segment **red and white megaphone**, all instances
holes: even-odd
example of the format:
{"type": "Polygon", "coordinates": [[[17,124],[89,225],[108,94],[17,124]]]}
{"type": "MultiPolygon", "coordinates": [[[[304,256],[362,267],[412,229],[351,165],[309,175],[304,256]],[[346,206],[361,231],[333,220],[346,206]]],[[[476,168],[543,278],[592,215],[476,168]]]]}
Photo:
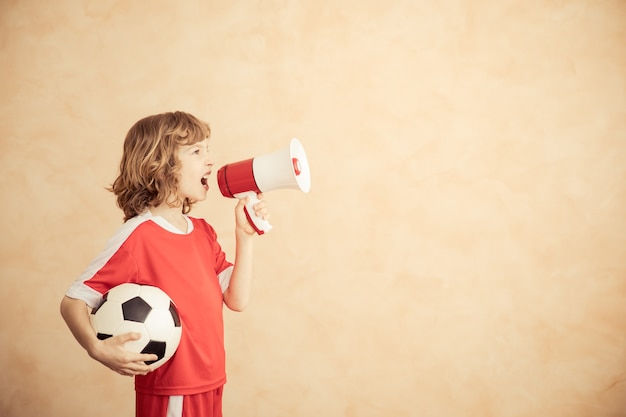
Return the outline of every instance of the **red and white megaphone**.
{"type": "Polygon", "coordinates": [[[298,189],[306,193],[310,190],[311,177],[307,158],[303,147],[298,139],[292,138],[289,146],[272,153],[228,164],[220,168],[217,173],[217,179],[220,190],[224,197],[237,198],[241,199],[247,197],[251,197],[244,210],[250,223],[259,235],[269,231],[272,227],[269,222],[255,215],[252,206],[259,202],[255,194],[283,188],[292,189],[298,189]]]}

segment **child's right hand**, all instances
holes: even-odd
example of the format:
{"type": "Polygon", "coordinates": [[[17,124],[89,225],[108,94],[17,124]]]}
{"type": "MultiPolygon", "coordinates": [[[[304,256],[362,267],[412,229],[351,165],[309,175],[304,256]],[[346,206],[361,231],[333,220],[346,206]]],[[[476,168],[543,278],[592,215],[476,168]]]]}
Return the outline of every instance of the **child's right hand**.
{"type": "Polygon", "coordinates": [[[144,362],[149,361],[155,361],[159,358],[154,354],[146,354],[136,353],[129,351],[124,347],[125,343],[133,340],[137,340],[141,338],[141,334],[137,333],[128,333],[97,341],[88,352],[90,356],[112,370],[124,376],[145,375],[152,371],[151,367],[144,362]]]}

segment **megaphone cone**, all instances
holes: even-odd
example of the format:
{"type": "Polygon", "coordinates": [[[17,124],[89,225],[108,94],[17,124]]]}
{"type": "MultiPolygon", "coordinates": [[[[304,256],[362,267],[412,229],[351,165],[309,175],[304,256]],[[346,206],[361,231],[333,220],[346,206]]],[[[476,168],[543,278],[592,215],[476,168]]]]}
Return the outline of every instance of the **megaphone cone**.
{"type": "Polygon", "coordinates": [[[258,202],[255,194],[278,189],[296,189],[306,193],[310,191],[311,179],[310,170],[307,157],[301,142],[294,137],[288,146],[272,153],[225,165],[218,170],[217,175],[218,185],[223,197],[240,198],[251,197],[245,209],[248,219],[258,234],[262,234],[273,227],[265,220],[254,215],[252,206],[258,202]]]}

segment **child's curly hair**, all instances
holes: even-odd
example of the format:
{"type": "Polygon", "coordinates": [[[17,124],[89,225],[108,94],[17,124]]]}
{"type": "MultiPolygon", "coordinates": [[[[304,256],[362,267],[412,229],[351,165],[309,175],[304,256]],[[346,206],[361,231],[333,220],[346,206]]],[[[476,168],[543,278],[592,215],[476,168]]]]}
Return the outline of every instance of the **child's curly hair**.
{"type": "Polygon", "coordinates": [[[210,137],[210,128],[208,124],[187,113],[178,111],[164,113],[146,117],[135,123],[128,132],[125,139],[119,175],[109,189],[117,196],[117,205],[124,211],[124,221],[141,214],[150,206],[157,206],[165,202],[173,206],[181,204],[183,213],[188,213],[195,202],[188,199],[181,202],[176,196],[178,185],[180,163],[176,155],[178,146],[191,145],[210,137]]]}

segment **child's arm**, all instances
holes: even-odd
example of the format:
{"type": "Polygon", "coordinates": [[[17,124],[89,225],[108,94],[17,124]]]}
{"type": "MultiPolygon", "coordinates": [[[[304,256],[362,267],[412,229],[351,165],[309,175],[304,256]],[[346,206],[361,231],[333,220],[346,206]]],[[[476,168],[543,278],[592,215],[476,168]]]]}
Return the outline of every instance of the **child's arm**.
{"type": "Polygon", "coordinates": [[[89,356],[116,372],[127,376],[144,375],[153,370],[143,362],[157,360],[157,355],[133,353],[123,348],[126,342],[139,339],[142,335],[134,333],[130,333],[109,338],[105,340],[98,340],[89,320],[89,309],[83,301],[65,296],[61,303],[61,314],[73,335],[79,343],[87,352],[89,356]]]}
{"type": "MultiPolygon", "coordinates": [[[[228,308],[235,311],[243,311],[247,306],[250,300],[252,276],[253,240],[256,233],[248,221],[244,211],[245,204],[247,203],[248,199],[240,200],[235,208],[236,226],[235,230],[236,242],[234,266],[229,285],[224,294],[224,301],[228,308]]],[[[269,219],[264,201],[262,201],[254,206],[255,214],[267,220],[269,219]]],[[[263,194],[258,194],[258,199],[262,200],[263,194]]]]}

